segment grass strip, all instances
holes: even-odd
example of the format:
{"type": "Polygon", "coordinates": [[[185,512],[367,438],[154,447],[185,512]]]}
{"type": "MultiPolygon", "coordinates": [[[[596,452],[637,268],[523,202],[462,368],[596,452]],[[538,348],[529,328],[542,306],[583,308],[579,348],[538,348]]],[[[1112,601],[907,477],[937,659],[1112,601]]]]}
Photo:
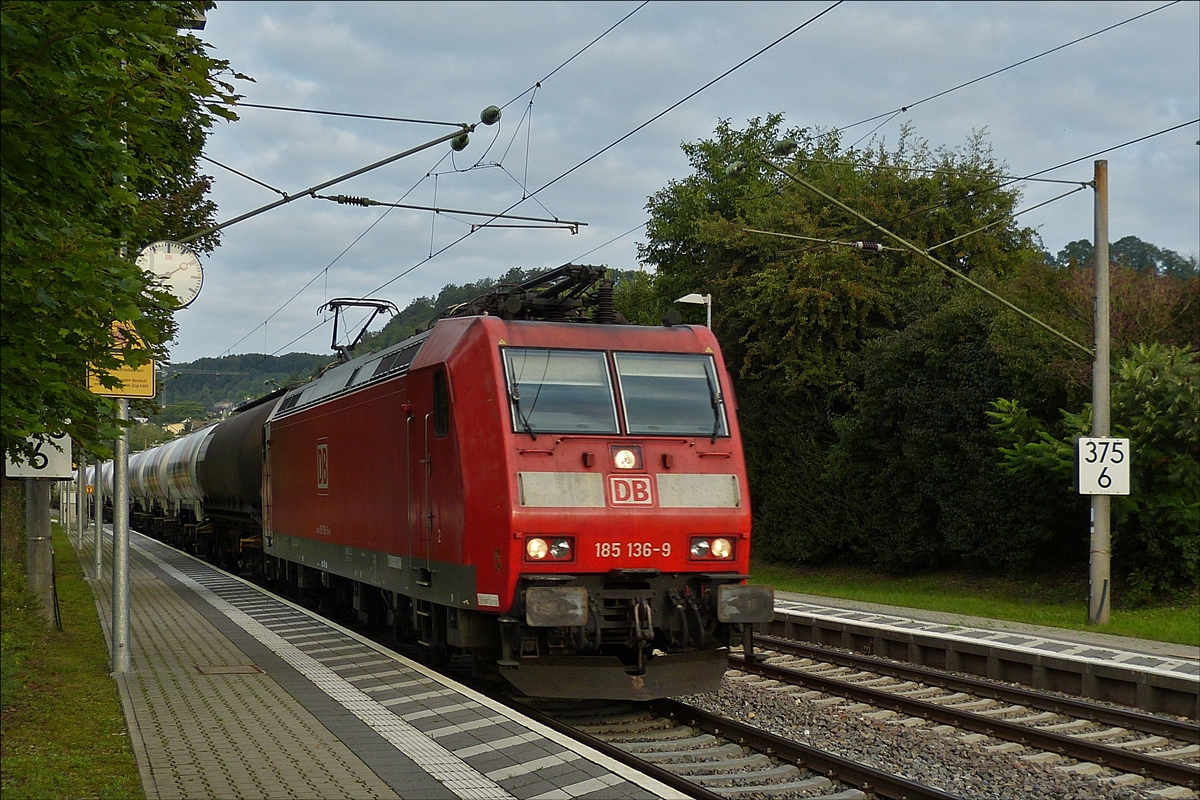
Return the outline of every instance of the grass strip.
{"type": "MultiPolygon", "coordinates": [[[[80,563],[65,533],[55,524],[53,533],[57,587],[64,631],[48,630],[38,611],[37,601],[26,588],[23,565],[15,559],[11,528],[6,524],[3,564],[3,662],[2,737],[0,744],[0,786],[5,800],[24,798],[145,798],[116,686],[108,672],[109,655],[97,614],[93,592],[83,576],[80,563]]],[[[11,496],[5,492],[6,507],[11,496]]]]}
{"type": "Polygon", "coordinates": [[[755,562],[751,568],[752,582],[772,585],[778,590],[957,614],[1190,645],[1200,647],[1200,602],[1195,596],[1179,598],[1172,604],[1151,607],[1113,608],[1110,625],[1099,627],[1087,624],[1087,578],[1042,577],[1019,580],[952,573],[931,573],[914,576],[887,576],[850,568],[797,568],[755,562]]]}

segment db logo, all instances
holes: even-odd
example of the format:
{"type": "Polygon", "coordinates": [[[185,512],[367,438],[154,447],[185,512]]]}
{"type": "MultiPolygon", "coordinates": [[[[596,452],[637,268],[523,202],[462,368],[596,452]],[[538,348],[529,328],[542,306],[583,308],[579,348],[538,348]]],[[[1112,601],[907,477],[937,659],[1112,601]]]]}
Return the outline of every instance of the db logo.
{"type": "Polygon", "coordinates": [[[327,439],[323,438],[318,440],[317,451],[317,482],[318,494],[328,494],[329,484],[329,465],[328,446],[327,439]]]}
{"type": "Polygon", "coordinates": [[[651,481],[649,476],[637,476],[613,475],[609,478],[610,497],[612,505],[633,505],[652,506],[654,502],[651,487],[651,481]]]}

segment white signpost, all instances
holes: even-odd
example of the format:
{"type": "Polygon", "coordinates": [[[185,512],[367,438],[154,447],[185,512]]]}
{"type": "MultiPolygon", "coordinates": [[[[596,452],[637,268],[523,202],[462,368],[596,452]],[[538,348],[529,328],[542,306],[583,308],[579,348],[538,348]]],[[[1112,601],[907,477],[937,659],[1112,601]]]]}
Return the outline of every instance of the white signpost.
{"type": "Polygon", "coordinates": [[[26,496],[26,572],[29,587],[41,601],[47,620],[62,629],[56,613],[57,604],[54,597],[53,556],[50,513],[51,487],[55,480],[72,477],[71,438],[65,435],[45,438],[31,437],[27,440],[33,451],[28,461],[16,462],[6,456],[5,472],[8,478],[25,478],[26,496]]]}
{"type": "Polygon", "coordinates": [[[72,446],[70,438],[66,434],[46,439],[31,437],[27,440],[34,450],[31,460],[26,462],[15,462],[6,455],[5,473],[8,478],[27,478],[59,480],[73,477],[72,460],[72,446]]]}
{"type": "Polygon", "coordinates": [[[1118,438],[1085,437],[1077,440],[1076,449],[1077,481],[1078,493],[1088,495],[1130,495],[1130,469],[1131,455],[1129,439],[1118,438]]]}

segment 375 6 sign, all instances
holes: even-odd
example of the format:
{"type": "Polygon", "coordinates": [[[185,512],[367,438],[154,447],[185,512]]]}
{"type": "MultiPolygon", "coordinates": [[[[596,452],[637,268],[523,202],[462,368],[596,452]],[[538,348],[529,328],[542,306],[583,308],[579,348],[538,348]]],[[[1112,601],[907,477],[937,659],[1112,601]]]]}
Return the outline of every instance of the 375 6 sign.
{"type": "Polygon", "coordinates": [[[1079,438],[1076,445],[1077,485],[1080,494],[1097,495],[1130,495],[1130,469],[1131,453],[1129,439],[1113,438],[1079,438]]]}

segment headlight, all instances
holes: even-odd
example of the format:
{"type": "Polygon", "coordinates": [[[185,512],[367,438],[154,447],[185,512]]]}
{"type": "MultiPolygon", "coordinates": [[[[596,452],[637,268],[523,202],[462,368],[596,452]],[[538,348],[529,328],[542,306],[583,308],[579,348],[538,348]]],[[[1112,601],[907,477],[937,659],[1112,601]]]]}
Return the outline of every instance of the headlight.
{"type": "Polygon", "coordinates": [[[707,537],[693,537],[690,543],[689,552],[692,560],[731,560],[734,556],[734,543],[730,538],[722,537],[711,538],[707,537]]]}
{"type": "Polygon", "coordinates": [[[526,560],[539,561],[547,560],[558,561],[574,561],[574,538],[567,536],[555,536],[553,537],[535,537],[527,539],[525,547],[526,560]]]}
{"type": "Polygon", "coordinates": [[[640,470],[642,467],[642,451],[641,447],[637,445],[625,446],[613,445],[610,449],[613,467],[619,470],[640,470]]]}

